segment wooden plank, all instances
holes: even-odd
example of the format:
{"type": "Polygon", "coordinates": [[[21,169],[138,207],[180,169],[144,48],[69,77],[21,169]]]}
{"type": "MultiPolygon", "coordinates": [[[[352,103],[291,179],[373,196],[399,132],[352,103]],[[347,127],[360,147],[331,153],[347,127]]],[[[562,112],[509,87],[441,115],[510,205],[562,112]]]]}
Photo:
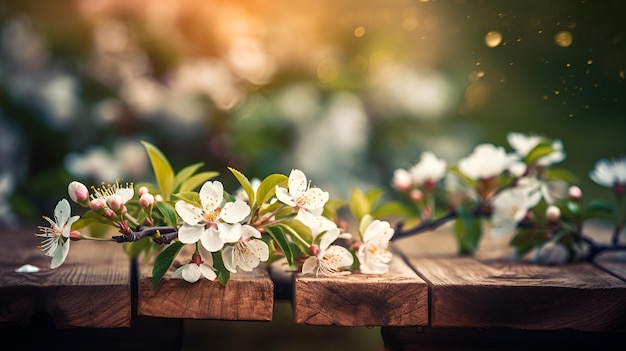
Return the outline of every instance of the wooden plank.
{"type": "Polygon", "coordinates": [[[353,274],[339,277],[323,277],[307,276],[300,274],[295,275],[293,307],[296,323],[318,325],[365,326],[397,325],[395,326],[424,325],[428,324],[428,288],[425,282],[396,254],[390,264],[390,272],[382,275],[353,274]]]}
{"type": "Polygon", "coordinates": [[[0,279],[0,325],[27,325],[34,315],[48,314],[58,329],[77,327],[94,328],[110,328],[129,327],[131,322],[130,262],[119,244],[87,241],[72,242],[70,251],[64,265],[54,270],[50,269],[50,259],[38,250],[40,240],[33,235],[36,231],[36,225],[30,228],[13,231],[0,231],[0,279]],[[35,273],[16,273],[15,269],[25,264],[32,264],[41,270],[35,273]]]}
{"type": "Polygon", "coordinates": [[[143,265],[140,270],[138,305],[138,315],[158,317],[200,319],[239,320],[269,321],[272,319],[274,292],[274,286],[265,267],[261,265],[252,272],[241,271],[232,275],[226,286],[222,286],[219,282],[202,279],[195,283],[190,283],[180,279],[169,279],[170,275],[176,267],[188,262],[192,252],[180,252],[173,266],[155,291],[152,285],[152,265],[143,265]]]}
{"type": "Polygon", "coordinates": [[[509,248],[503,238],[497,240],[498,244],[488,237],[484,238],[479,250],[474,257],[456,256],[453,235],[449,229],[404,239],[396,244],[401,247],[412,265],[430,284],[431,327],[516,328],[527,330],[548,330],[571,329],[585,331],[613,331],[626,329],[626,282],[588,263],[581,263],[557,266],[538,265],[526,262],[513,262],[508,259],[509,248]],[[431,249],[438,254],[428,253],[431,249]]]}

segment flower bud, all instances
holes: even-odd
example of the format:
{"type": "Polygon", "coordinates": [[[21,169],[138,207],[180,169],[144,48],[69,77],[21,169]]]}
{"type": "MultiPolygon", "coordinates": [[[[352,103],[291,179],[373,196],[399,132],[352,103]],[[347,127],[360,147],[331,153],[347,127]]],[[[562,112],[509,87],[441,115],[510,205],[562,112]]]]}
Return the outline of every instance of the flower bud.
{"type": "Polygon", "coordinates": [[[142,208],[147,208],[151,207],[154,203],[155,202],[155,198],[152,194],[148,193],[145,193],[140,196],[139,203],[142,208]]]}
{"type": "Polygon", "coordinates": [[[89,191],[85,185],[77,181],[72,181],[68,186],[68,193],[70,197],[73,201],[82,205],[87,205],[89,200],[89,191]]]}
{"type": "Polygon", "coordinates": [[[103,216],[108,219],[113,219],[115,215],[115,213],[110,208],[106,208],[104,212],[103,216]]]}
{"type": "Polygon", "coordinates": [[[553,222],[558,222],[560,218],[561,214],[561,212],[560,208],[554,205],[550,205],[546,210],[546,217],[548,221],[553,222]]]}
{"type": "Polygon", "coordinates": [[[358,242],[354,243],[351,247],[353,250],[358,251],[359,249],[363,244],[363,242],[358,242]]]}
{"type": "Polygon", "coordinates": [[[412,185],[412,180],[410,172],[404,169],[396,169],[393,174],[392,183],[395,188],[402,192],[408,192],[412,185]]]}
{"type": "Polygon", "coordinates": [[[81,235],[79,231],[74,230],[69,233],[70,240],[75,241],[77,241],[81,239],[81,235]]]}
{"type": "Polygon", "coordinates": [[[140,197],[144,194],[149,193],[149,189],[145,186],[143,186],[138,189],[138,194],[140,197]]]}
{"type": "Polygon", "coordinates": [[[410,193],[410,198],[414,201],[421,201],[423,197],[423,194],[421,190],[417,189],[413,189],[410,193]]]}
{"type": "Polygon", "coordinates": [[[568,195],[570,199],[574,201],[578,201],[581,200],[582,196],[582,190],[577,186],[570,186],[568,190],[568,195]]]}
{"type": "Polygon", "coordinates": [[[104,202],[102,200],[96,199],[90,202],[90,209],[95,212],[100,212],[105,206],[104,202]]]}
{"type": "Polygon", "coordinates": [[[154,195],[155,202],[160,202],[164,200],[161,194],[158,194],[154,195]]]}
{"type": "Polygon", "coordinates": [[[199,266],[203,263],[203,261],[201,255],[197,253],[194,253],[190,262],[190,263],[194,263],[199,266]]]}
{"type": "Polygon", "coordinates": [[[122,199],[121,196],[116,194],[117,195],[112,195],[108,197],[106,201],[109,208],[114,211],[118,211],[122,208],[124,204],[122,199]]]}
{"type": "Polygon", "coordinates": [[[318,245],[311,245],[309,248],[309,254],[313,256],[317,256],[320,252],[320,249],[318,245]]]}
{"type": "Polygon", "coordinates": [[[621,198],[626,192],[626,184],[622,183],[616,182],[613,187],[614,192],[618,198],[621,198]]]}

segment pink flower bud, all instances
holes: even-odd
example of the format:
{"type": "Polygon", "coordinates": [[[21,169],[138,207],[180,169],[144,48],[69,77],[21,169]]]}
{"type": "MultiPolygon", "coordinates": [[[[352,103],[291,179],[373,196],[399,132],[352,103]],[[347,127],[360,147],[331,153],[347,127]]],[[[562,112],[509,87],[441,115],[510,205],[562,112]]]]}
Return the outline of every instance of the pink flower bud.
{"type": "Polygon", "coordinates": [[[546,210],[546,217],[548,221],[553,222],[558,222],[560,218],[561,214],[561,212],[560,208],[554,205],[550,205],[546,210]]]}
{"type": "Polygon", "coordinates": [[[618,198],[621,198],[626,192],[626,184],[622,183],[616,182],[613,187],[614,192],[618,198]]]}
{"type": "Polygon", "coordinates": [[[122,199],[120,195],[112,195],[108,197],[106,201],[109,208],[114,211],[118,211],[122,208],[124,204],[122,199]]]}
{"type": "Polygon", "coordinates": [[[309,254],[313,256],[317,256],[320,252],[320,249],[318,245],[311,245],[309,248],[309,254]]]}
{"type": "Polygon", "coordinates": [[[85,185],[77,181],[72,181],[68,186],[68,192],[70,197],[74,202],[79,203],[83,203],[89,199],[89,191],[85,185]]]}
{"type": "Polygon", "coordinates": [[[153,197],[155,198],[155,202],[160,202],[164,200],[161,194],[157,194],[153,197]]]}
{"type": "Polygon", "coordinates": [[[410,197],[412,200],[417,202],[418,201],[422,200],[423,196],[423,194],[421,190],[417,189],[413,189],[410,193],[410,197]]]}
{"type": "Polygon", "coordinates": [[[81,235],[79,231],[73,230],[75,231],[71,231],[69,235],[71,241],[77,241],[81,239],[81,235]]]}
{"type": "Polygon", "coordinates": [[[104,202],[101,200],[97,199],[90,202],[90,209],[95,212],[100,212],[105,206],[104,202]]]}
{"type": "Polygon", "coordinates": [[[113,219],[115,215],[115,213],[109,208],[107,208],[104,212],[103,216],[108,219],[113,219]]]}
{"type": "Polygon", "coordinates": [[[203,261],[201,255],[197,253],[194,253],[190,262],[190,263],[194,263],[199,266],[203,263],[203,261]]]}
{"type": "Polygon", "coordinates": [[[149,191],[147,187],[145,186],[143,186],[138,189],[138,195],[141,196],[144,194],[149,193],[149,191]]]}
{"type": "Polygon", "coordinates": [[[359,249],[363,244],[363,242],[358,242],[354,243],[351,247],[353,250],[358,251],[359,249]]]}
{"type": "Polygon", "coordinates": [[[568,190],[568,195],[570,199],[574,201],[578,201],[581,200],[582,196],[582,190],[577,186],[571,186],[568,190]]]}
{"type": "Polygon", "coordinates": [[[142,208],[148,208],[153,205],[155,201],[155,197],[151,194],[149,193],[145,193],[140,196],[139,203],[142,208]]]}
{"type": "Polygon", "coordinates": [[[403,169],[396,169],[394,172],[392,182],[393,186],[400,191],[405,192],[409,191],[412,185],[412,181],[411,174],[407,170],[403,169]]]}

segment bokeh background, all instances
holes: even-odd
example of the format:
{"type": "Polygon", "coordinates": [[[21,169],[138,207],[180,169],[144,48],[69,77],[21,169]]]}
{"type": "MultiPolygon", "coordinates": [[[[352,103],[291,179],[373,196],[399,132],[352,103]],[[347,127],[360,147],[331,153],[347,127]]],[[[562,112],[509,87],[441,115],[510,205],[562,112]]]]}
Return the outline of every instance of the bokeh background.
{"type": "MultiPolygon", "coordinates": [[[[490,142],[505,145],[507,131],[536,133],[563,141],[568,157],[561,165],[579,176],[581,188],[589,198],[610,196],[587,178],[597,158],[626,157],[626,13],[623,1],[561,0],[389,0],[299,1],[277,0],[82,0],[5,0],[0,3],[0,224],[12,228],[39,220],[42,214],[49,215],[74,178],[96,186],[101,182],[149,180],[152,176],[141,139],[157,145],[170,159],[175,170],[196,162],[205,162],[204,170],[216,170],[229,190],[237,184],[225,167],[234,167],[252,178],[301,168],[314,183],[338,198],[346,198],[352,188],[389,188],[393,169],[413,165],[423,150],[431,150],[451,163],[468,154],[477,143],[490,142]]],[[[343,337],[354,345],[378,330],[343,337]]]]}

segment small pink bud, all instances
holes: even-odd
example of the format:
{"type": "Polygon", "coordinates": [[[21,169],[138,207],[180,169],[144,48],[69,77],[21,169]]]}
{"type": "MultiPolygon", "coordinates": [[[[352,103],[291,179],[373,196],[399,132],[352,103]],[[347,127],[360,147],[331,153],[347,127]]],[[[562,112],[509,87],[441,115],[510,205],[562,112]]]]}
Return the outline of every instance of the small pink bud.
{"type": "Polygon", "coordinates": [[[95,212],[100,212],[105,206],[104,202],[101,200],[97,199],[90,202],[90,209],[95,212]]]}
{"type": "Polygon", "coordinates": [[[568,195],[570,199],[574,201],[578,201],[581,200],[582,196],[582,190],[577,186],[570,186],[568,190],[568,195]]]}
{"type": "Polygon", "coordinates": [[[310,255],[315,256],[316,256],[320,253],[320,249],[318,245],[312,245],[309,247],[309,251],[310,255]]]}
{"type": "Polygon", "coordinates": [[[81,235],[79,231],[73,230],[75,231],[71,231],[69,235],[71,241],[77,241],[81,239],[81,235]]]}
{"type": "Polygon", "coordinates": [[[164,200],[161,194],[157,194],[154,196],[155,202],[160,202],[164,200]]]}
{"type": "Polygon", "coordinates": [[[122,199],[120,195],[111,195],[106,200],[108,207],[114,211],[118,211],[121,210],[124,204],[122,199]]]}
{"type": "Polygon", "coordinates": [[[194,253],[190,262],[190,263],[194,263],[199,266],[203,263],[203,261],[201,255],[197,253],[194,253]]]}
{"type": "Polygon", "coordinates": [[[154,224],[154,220],[150,218],[145,218],[143,223],[145,227],[146,226],[153,226],[154,224]]]}
{"type": "Polygon", "coordinates": [[[354,243],[351,247],[356,251],[360,250],[359,249],[363,244],[363,242],[358,242],[354,243]]]}
{"type": "Polygon", "coordinates": [[[104,213],[103,216],[108,219],[113,219],[115,215],[115,213],[109,208],[107,208],[104,213]]]}
{"type": "Polygon", "coordinates": [[[423,194],[421,190],[417,189],[413,189],[410,193],[410,198],[414,201],[418,201],[422,200],[423,196],[423,194]]]}
{"type": "Polygon", "coordinates": [[[138,189],[138,195],[141,196],[144,194],[149,193],[149,191],[147,187],[145,186],[143,186],[138,189]]]}
{"type": "Polygon", "coordinates": [[[74,202],[79,203],[83,203],[89,199],[89,191],[85,185],[77,181],[72,181],[68,186],[68,192],[70,197],[74,202]]]}
{"type": "Polygon", "coordinates": [[[403,169],[395,169],[393,176],[392,183],[395,188],[402,192],[408,192],[412,185],[412,181],[411,174],[407,170],[403,169]]]}
{"type": "Polygon", "coordinates": [[[613,187],[614,192],[618,198],[621,198],[626,192],[626,184],[622,183],[616,182],[613,187]]]}
{"type": "Polygon", "coordinates": [[[155,197],[151,194],[149,193],[145,193],[140,196],[139,203],[142,208],[148,208],[153,205],[155,201],[155,197]]]}
{"type": "Polygon", "coordinates": [[[560,208],[554,205],[550,205],[546,210],[546,217],[548,221],[553,222],[558,222],[560,218],[561,214],[561,212],[560,208]]]}

